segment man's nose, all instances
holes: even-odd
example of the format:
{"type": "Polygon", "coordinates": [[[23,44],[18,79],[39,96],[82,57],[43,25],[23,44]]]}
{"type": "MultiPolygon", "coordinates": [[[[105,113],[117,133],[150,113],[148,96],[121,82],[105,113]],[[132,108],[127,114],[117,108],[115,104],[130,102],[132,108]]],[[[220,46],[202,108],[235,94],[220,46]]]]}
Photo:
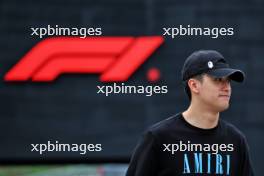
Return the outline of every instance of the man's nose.
{"type": "Polygon", "coordinates": [[[230,80],[226,80],[224,81],[223,82],[223,88],[222,86],[223,90],[224,90],[229,92],[231,89],[230,80]]]}

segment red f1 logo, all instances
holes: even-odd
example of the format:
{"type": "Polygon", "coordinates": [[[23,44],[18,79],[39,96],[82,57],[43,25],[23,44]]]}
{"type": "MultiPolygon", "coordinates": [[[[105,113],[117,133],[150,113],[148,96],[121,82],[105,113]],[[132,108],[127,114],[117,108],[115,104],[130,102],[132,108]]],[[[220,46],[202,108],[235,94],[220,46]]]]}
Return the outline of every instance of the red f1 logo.
{"type": "Polygon", "coordinates": [[[12,68],[7,73],[4,77],[4,81],[26,81],[28,80],[49,82],[55,80],[60,74],[67,73],[101,73],[100,80],[104,82],[111,82],[126,81],[147,59],[165,40],[159,36],[150,36],[148,37],[94,37],[83,39],[76,37],[62,37],[50,38],[42,41],[34,47],[12,68]]]}

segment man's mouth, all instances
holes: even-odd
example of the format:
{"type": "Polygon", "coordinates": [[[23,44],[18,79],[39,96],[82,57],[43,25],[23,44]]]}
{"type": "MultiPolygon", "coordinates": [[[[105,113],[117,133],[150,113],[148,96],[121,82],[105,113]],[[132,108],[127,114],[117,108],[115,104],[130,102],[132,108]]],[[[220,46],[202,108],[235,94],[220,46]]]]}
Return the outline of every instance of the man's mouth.
{"type": "Polygon", "coordinates": [[[219,95],[220,98],[229,99],[230,99],[230,95],[219,95]]]}

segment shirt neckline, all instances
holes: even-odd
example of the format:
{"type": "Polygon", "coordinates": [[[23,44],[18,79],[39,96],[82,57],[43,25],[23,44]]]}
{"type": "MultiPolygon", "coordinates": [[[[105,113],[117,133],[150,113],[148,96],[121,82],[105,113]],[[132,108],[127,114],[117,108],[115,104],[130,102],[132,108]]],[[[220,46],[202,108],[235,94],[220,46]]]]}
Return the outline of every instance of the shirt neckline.
{"type": "Polygon", "coordinates": [[[194,130],[204,133],[210,133],[214,132],[219,128],[220,124],[220,118],[218,121],[217,125],[215,127],[206,129],[195,126],[186,121],[185,117],[181,114],[183,113],[178,114],[180,115],[180,120],[188,127],[194,130]]]}

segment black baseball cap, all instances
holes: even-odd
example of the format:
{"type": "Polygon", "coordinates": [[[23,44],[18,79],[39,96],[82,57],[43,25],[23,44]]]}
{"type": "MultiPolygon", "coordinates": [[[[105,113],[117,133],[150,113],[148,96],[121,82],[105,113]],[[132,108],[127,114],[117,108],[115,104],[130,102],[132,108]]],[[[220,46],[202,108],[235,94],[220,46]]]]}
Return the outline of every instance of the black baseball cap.
{"type": "Polygon", "coordinates": [[[231,68],[223,56],[223,55],[218,52],[214,50],[198,50],[200,51],[196,51],[189,56],[186,60],[183,66],[182,71],[182,81],[186,81],[191,78],[197,75],[199,75],[205,73],[215,78],[228,77],[232,80],[238,82],[243,82],[245,75],[242,71],[237,69],[231,68]]]}

